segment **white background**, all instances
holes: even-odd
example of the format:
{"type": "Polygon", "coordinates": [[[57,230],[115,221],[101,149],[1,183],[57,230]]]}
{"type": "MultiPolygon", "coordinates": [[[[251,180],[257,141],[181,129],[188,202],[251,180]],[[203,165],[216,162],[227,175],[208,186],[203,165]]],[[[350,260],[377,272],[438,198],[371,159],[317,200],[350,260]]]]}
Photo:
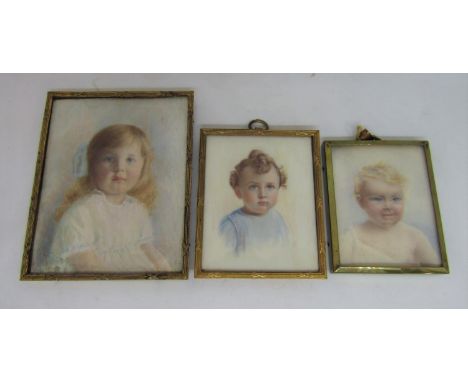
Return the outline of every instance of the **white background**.
{"type": "MultiPolygon", "coordinates": [[[[351,306],[430,306],[467,305],[466,239],[467,219],[467,76],[457,76],[443,81],[424,77],[363,81],[346,86],[351,80],[336,79],[310,90],[303,77],[291,82],[264,80],[206,81],[185,76],[136,76],[131,80],[112,77],[96,85],[117,87],[192,86],[197,89],[195,129],[207,121],[245,123],[253,117],[273,118],[282,124],[318,122],[324,135],[347,137],[354,133],[354,123],[361,122],[380,134],[418,135],[431,141],[452,274],[443,278],[371,277],[332,276],[322,283],[280,282],[255,283],[227,281],[175,283],[91,283],[62,288],[59,283],[19,285],[14,272],[19,272],[18,247],[22,243],[29,193],[45,93],[52,86],[60,90],[72,86],[94,88],[93,76],[83,75],[84,80],[64,80],[62,75],[48,83],[30,77],[18,83],[15,91],[3,88],[0,106],[1,169],[9,187],[0,182],[1,193],[11,198],[13,186],[20,194],[1,205],[1,251],[2,281],[0,285],[1,307],[16,300],[31,303],[40,295],[37,306],[49,307],[67,298],[84,306],[91,298],[95,306],[144,305],[149,301],[179,302],[188,306],[220,306],[228,300],[257,306],[298,304],[327,307],[347,302],[351,306]]],[[[2,45],[0,67],[7,72],[271,72],[465,72],[468,67],[466,5],[462,0],[397,0],[378,2],[367,0],[290,1],[240,0],[231,3],[208,0],[174,2],[138,0],[62,2],[57,0],[31,1],[2,2],[2,45]]],[[[468,310],[329,310],[257,310],[109,311],[3,310],[0,316],[0,341],[1,376],[10,381],[154,380],[237,381],[241,380],[298,381],[306,379],[376,381],[412,380],[465,382],[468,310]]]]}
{"type": "Polygon", "coordinates": [[[1,204],[0,307],[116,307],[179,307],[183,308],[202,307],[316,307],[327,308],[368,307],[431,308],[468,307],[468,235],[468,165],[468,75],[328,75],[320,74],[270,75],[117,75],[89,74],[61,75],[0,75],[1,151],[0,170],[5,177],[0,186],[1,204]],[[391,275],[329,274],[328,280],[201,280],[193,278],[193,259],[198,161],[199,128],[208,125],[247,125],[253,118],[262,118],[273,126],[290,125],[320,129],[322,138],[352,138],[357,124],[363,124],[379,136],[422,139],[430,141],[450,269],[450,275],[391,275]],[[108,89],[186,89],[195,91],[194,157],[191,220],[190,278],[186,281],[149,281],[19,282],[21,258],[46,93],[50,90],[104,90],[108,89]]]}

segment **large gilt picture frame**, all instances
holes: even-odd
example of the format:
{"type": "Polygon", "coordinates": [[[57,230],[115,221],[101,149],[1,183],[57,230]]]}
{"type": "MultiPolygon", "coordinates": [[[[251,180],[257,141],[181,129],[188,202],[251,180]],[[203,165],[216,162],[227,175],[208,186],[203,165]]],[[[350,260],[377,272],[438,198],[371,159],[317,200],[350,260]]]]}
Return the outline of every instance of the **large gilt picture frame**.
{"type": "Polygon", "coordinates": [[[188,275],[189,228],[193,122],[193,91],[94,91],[72,92],[48,92],[42,126],[21,270],[21,280],[90,280],[113,279],[186,279],[188,275]]]}
{"type": "Polygon", "coordinates": [[[200,141],[199,180],[197,213],[195,278],[326,278],[325,248],[319,131],[313,130],[220,129],[201,129],[200,141]]]}
{"type": "Polygon", "coordinates": [[[323,143],[325,153],[332,255],[334,272],[363,273],[448,273],[449,269],[429,145],[428,141],[394,140],[373,140],[369,141],[327,141],[323,143]]]}

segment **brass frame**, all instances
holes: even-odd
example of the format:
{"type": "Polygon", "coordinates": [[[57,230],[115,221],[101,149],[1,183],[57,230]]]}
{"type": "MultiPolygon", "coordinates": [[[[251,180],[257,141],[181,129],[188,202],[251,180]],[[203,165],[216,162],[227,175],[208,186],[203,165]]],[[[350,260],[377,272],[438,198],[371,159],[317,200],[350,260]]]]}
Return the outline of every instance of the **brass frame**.
{"type": "Polygon", "coordinates": [[[357,273],[396,274],[408,273],[431,274],[449,273],[449,269],[440,213],[432,164],[429,146],[429,142],[425,141],[398,140],[362,141],[336,140],[338,141],[324,141],[323,144],[325,153],[326,167],[326,181],[328,194],[329,216],[329,225],[331,236],[331,247],[333,263],[333,272],[342,273],[357,273]],[[361,265],[345,266],[340,264],[338,233],[338,226],[333,172],[332,149],[335,147],[349,147],[352,146],[360,146],[364,147],[371,146],[420,146],[424,151],[427,174],[429,181],[438,239],[439,248],[442,262],[442,266],[438,267],[392,266],[371,266],[363,264],[361,265]]]}
{"type": "Polygon", "coordinates": [[[47,95],[36,165],[34,181],[32,192],[21,270],[20,280],[117,280],[140,279],[188,279],[188,274],[190,206],[191,175],[192,163],[193,111],[194,91],[69,91],[50,91],[47,95]],[[188,103],[187,122],[187,136],[186,150],[187,154],[186,167],[184,218],[184,232],[181,251],[183,258],[182,270],[175,272],[133,273],[32,273],[30,269],[31,265],[33,244],[38,215],[38,211],[45,165],[47,145],[54,101],[61,99],[106,98],[142,99],[149,98],[173,98],[182,97],[187,98],[188,103]]]}
{"type": "Polygon", "coordinates": [[[272,278],[300,278],[305,279],[320,278],[324,279],[327,277],[325,247],[325,228],[324,221],[322,187],[322,179],[319,131],[313,130],[292,130],[234,129],[201,129],[200,136],[199,179],[197,205],[196,243],[195,252],[195,278],[259,278],[263,279],[272,278]],[[312,164],[314,181],[316,220],[317,250],[319,267],[318,271],[314,272],[250,271],[207,271],[202,269],[203,228],[204,208],[205,180],[206,146],[208,136],[254,136],[269,137],[273,136],[278,137],[302,137],[311,139],[311,146],[313,162],[312,164]]]}

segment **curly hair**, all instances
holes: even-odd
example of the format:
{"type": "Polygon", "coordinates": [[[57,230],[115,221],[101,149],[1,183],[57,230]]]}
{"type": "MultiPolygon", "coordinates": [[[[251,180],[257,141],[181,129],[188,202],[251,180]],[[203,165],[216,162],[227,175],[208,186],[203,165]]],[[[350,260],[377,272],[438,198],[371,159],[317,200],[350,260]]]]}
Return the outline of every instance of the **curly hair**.
{"type": "Polygon", "coordinates": [[[249,154],[248,157],[239,162],[235,167],[235,169],[231,171],[230,175],[229,182],[232,188],[238,187],[240,180],[241,172],[247,167],[253,168],[256,174],[264,174],[270,171],[272,167],[276,169],[279,177],[279,187],[286,187],[287,180],[287,176],[283,168],[279,166],[275,163],[274,159],[262,151],[257,149],[253,149],[249,154]]]}
{"type": "Polygon", "coordinates": [[[138,142],[141,148],[141,152],[144,162],[140,178],[135,186],[128,194],[137,199],[145,205],[148,210],[153,209],[156,196],[156,182],[152,171],[153,153],[150,143],[144,131],[136,126],[121,124],[115,124],[107,127],[101,130],[92,137],[87,149],[87,156],[88,170],[87,175],[78,179],[65,194],[63,202],[57,210],[55,215],[56,221],[59,221],[65,212],[71,205],[74,202],[92,191],[95,187],[93,180],[93,173],[95,164],[100,154],[104,149],[115,148],[127,145],[131,145],[134,142],[138,142]]]}
{"type": "Polygon", "coordinates": [[[393,167],[383,162],[379,162],[373,165],[365,166],[361,169],[357,175],[354,180],[354,193],[357,198],[359,198],[364,184],[367,179],[374,179],[384,181],[385,183],[402,185],[402,187],[406,185],[406,178],[397,170],[393,167]]]}

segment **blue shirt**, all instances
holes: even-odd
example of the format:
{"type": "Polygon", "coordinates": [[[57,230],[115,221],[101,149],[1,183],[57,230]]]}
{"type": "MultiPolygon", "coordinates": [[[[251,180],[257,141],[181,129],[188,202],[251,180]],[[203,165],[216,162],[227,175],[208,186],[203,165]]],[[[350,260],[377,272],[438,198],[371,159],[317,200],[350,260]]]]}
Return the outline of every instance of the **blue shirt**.
{"type": "Polygon", "coordinates": [[[219,227],[219,231],[225,240],[227,246],[238,254],[262,245],[283,244],[288,242],[288,230],[283,218],[279,212],[272,208],[265,215],[254,215],[246,213],[241,209],[238,209],[225,216],[221,221],[219,227]]]}

